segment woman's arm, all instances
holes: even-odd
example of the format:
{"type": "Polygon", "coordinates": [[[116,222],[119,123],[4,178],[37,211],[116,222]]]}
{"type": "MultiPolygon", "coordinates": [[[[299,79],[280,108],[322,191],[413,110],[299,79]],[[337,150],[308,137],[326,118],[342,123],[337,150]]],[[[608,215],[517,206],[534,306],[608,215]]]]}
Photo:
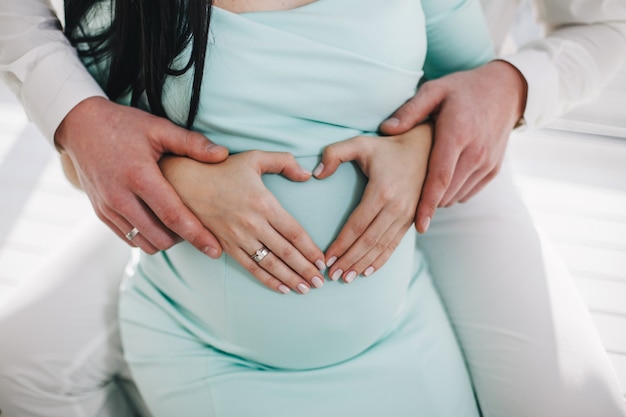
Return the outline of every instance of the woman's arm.
{"type": "MultiPolygon", "coordinates": [[[[471,69],[481,66],[493,58],[493,49],[478,0],[423,0],[422,4],[426,21],[426,28],[428,47],[424,70],[426,78],[432,79],[451,72],[471,69]]],[[[362,208],[360,206],[372,206],[373,202],[364,198],[351,217],[352,222],[342,229],[337,241],[333,243],[326,253],[327,261],[338,259],[331,268],[330,274],[340,274],[345,278],[354,276],[354,272],[361,273],[362,260],[356,267],[355,262],[365,256],[369,260],[375,253],[392,252],[393,248],[384,246],[389,242],[362,238],[367,232],[371,237],[373,228],[377,221],[378,214],[373,212],[370,207],[362,208]],[[375,243],[377,247],[372,246],[367,243],[375,243]]],[[[388,196],[390,206],[405,198],[405,192],[421,192],[424,183],[423,192],[427,193],[442,177],[441,173],[446,171],[449,167],[431,163],[443,159],[435,154],[441,151],[441,145],[435,140],[432,154],[425,170],[426,184],[423,176],[411,185],[407,184],[404,191],[398,189],[397,194],[388,196]]],[[[420,232],[426,231],[431,216],[423,216],[421,221],[415,221],[415,210],[412,216],[420,232]]],[[[454,166],[460,154],[453,154],[448,159],[454,166]]],[[[366,192],[377,184],[371,176],[366,192]]],[[[413,154],[415,163],[421,163],[420,155],[413,154]]],[[[385,189],[371,191],[375,194],[388,193],[385,189]]],[[[438,122],[434,134],[438,134],[440,127],[438,122]]],[[[465,85],[461,88],[472,88],[465,85]]],[[[390,243],[397,241],[393,238],[390,243]]]]}
{"type": "Polygon", "coordinates": [[[228,157],[226,161],[216,164],[201,163],[185,157],[166,156],[161,160],[160,165],[164,174],[187,206],[218,239],[226,253],[237,261],[262,283],[277,292],[286,293],[291,289],[301,294],[307,293],[311,287],[318,288],[324,284],[320,270],[324,268],[324,254],[313,242],[309,235],[291,215],[285,211],[261,180],[261,175],[267,173],[280,174],[293,181],[308,181],[311,177],[311,173],[301,168],[291,154],[259,151],[249,151],[228,157]],[[263,247],[269,248],[270,253],[257,263],[250,256],[263,247]]]}
{"type": "Polygon", "coordinates": [[[386,262],[415,219],[416,209],[426,174],[432,141],[433,129],[429,122],[416,127],[402,135],[382,137],[361,136],[331,145],[325,149],[321,163],[313,173],[319,180],[329,177],[342,162],[356,161],[369,180],[361,201],[349,218],[336,239],[326,251],[327,264],[330,268],[329,275],[333,281],[342,277],[346,282],[350,282],[359,274],[369,276],[386,262]]]}

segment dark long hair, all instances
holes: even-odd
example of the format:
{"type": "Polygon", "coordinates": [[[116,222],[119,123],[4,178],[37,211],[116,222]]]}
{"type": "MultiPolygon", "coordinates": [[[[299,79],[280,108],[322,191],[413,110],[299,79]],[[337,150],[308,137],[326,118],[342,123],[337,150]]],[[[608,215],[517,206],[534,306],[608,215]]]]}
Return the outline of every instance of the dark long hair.
{"type": "Polygon", "coordinates": [[[190,129],[198,110],[200,89],[206,52],[212,0],[65,0],[65,34],[77,49],[81,58],[94,62],[108,61],[108,79],[103,89],[111,100],[115,100],[127,94],[132,94],[131,105],[136,106],[140,97],[145,91],[152,114],[166,117],[162,99],[163,87],[167,75],[179,76],[193,69],[193,81],[189,112],[186,125],[190,129]],[[96,7],[111,4],[111,25],[93,34],[84,28],[96,7]],[[188,62],[178,68],[174,67],[174,61],[191,42],[191,52],[188,62]]]}

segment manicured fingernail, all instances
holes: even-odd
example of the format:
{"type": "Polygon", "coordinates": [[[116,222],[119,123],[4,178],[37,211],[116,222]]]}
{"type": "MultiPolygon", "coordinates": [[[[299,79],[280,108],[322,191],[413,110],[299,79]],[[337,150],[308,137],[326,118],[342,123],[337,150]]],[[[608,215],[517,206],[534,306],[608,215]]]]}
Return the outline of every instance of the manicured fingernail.
{"type": "Polygon", "coordinates": [[[370,276],[374,271],[374,267],[373,266],[369,266],[364,272],[363,275],[366,277],[370,276]]]}
{"type": "Polygon", "coordinates": [[[319,271],[324,271],[326,268],[326,266],[323,261],[319,259],[315,261],[315,265],[319,271]]]}
{"type": "Polygon", "coordinates": [[[426,217],[423,221],[422,224],[422,228],[424,234],[428,229],[431,221],[431,219],[430,217],[426,217]]]}
{"type": "Polygon", "coordinates": [[[290,293],[291,291],[288,287],[282,284],[280,285],[279,285],[278,289],[281,293],[286,294],[290,293]]]}
{"type": "Polygon", "coordinates": [[[345,282],[347,283],[351,283],[357,275],[357,274],[354,270],[350,270],[352,271],[349,271],[345,278],[345,282]]]}
{"type": "Polygon", "coordinates": [[[399,126],[400,122],[398,118],[393,117],[384,121],[383,124],[387,126],[387,127],[391,127],[393,128],[399,126]]]}
{"type": "Polygon", "coordinates": [[[219,253],[217,249],[209,246],[209,247],[204,248],[203,252],[205,253],[212,258],[217,258],[219,257],[219,253]]]}
{"type": "Polygon", "coordinates": [[[341,276],[343,274],[343,270],[339,269],[332,274],[331,278],[333,281],[337,281],[341,276]]]}
{"type": "Polygon", "coordinates": [[[305,173],[305,174],[310,176],[312,174],[311,171],[301,167],[302,172],[305,173]]]}
{"type": "Polygon", "coordinates": [[[336,262],[337,258],[338,257],[334,256],[332,257],[326,262],[326,266],[329,267],[330,267],[336,262]]]}
{"type": "Polygon", "coordinates": [[[301,283],[297,285],[297,288],[301,294],[306,294],[308,293],[310,289],[306,284],[301,283]]]}
{"type": "Polygon", "coordinates": [[[314,169],[313,174],[315,176],[316,176],[320,175],[324,168],[324,164],[320,162],[316,168],[314,169]]]}
{"type": "Polygon", "coordinates": [[[315,276],[311,281],[312,285],[316,288],[321,288],[323,285],[324,284],[322,279],[319,277],[315,276]]]}

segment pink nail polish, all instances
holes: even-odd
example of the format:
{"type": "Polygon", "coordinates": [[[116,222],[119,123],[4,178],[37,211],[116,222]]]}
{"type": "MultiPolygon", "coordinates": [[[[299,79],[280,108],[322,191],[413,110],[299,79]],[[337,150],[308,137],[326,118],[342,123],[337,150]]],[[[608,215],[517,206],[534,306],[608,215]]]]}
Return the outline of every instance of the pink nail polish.
{"type": "Polygon", "coordinates": [[[374,268],[373,266],[369,266],[364,272],[363,274],[366,278],[367,277],[374,273],[374,268]]]}
{"type": "Polygon", "coordinates": [[[428,229],[432,218],[428,217],[427,218],[426,217],[422,223],[422,227],[423,231],[424,234],[428,229]]]}
{"type": "Polygon", "coordinates": [[[310,289],[306,284],[301,283],[297,285],[297,288],[301,294],[306,294],[308,293],[310,289]]]}
{"type": "Polygon", "coordinates": [[[324,271],[326,268],[326,266],[323,260],[319,259],[315,261],[315,265],[319,271],[324,271]]]}
{"type": "Polygon", "coordinates": [[[338,257],[334,256],[332,257],[326,262],[326,266],[329,267],[330,267],[336,262],[337,258],[338,257]]]}
{"type": "Polygon", "coordinates": [[[313,174],[314,176],[318,176],[322,172],[324,168],[324,164],[320,162],[316,168],[314,169],[313,174]]]}
{"type": "Polygon", "coordinates": [[[341,276],[343,274],[343,270],[339,269],[332,274],[331,278],[333,281],[337,281],[341,276]]]}
{"type": "Polygon", "coordinates": [[[352,271],[349,271],[345,278],[345,282],[347,283],[351,283],[353,281],[357,274],[355,271],[351,270],[352,271]]]}
{"type": "Polygon", "coordinates": [[[324,284],[322,279],[321,278],[316,276],[317,277],[312,278],[311,283],[312,281],[312,285],[316,288],[321,288],[323,285],[324,284]]]}
{"type": "Polygon", "coordinates": [[[280,285],[279,285],[278,289],[281,293],[286,294],[290,293],[291,291],[288,287],[282,284],[280,285]]]}

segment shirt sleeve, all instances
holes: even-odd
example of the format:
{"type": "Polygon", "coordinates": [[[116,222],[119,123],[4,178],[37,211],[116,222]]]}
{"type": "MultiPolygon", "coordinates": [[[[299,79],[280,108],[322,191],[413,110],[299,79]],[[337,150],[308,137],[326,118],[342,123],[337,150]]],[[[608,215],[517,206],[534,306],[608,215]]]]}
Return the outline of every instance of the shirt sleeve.
{"type": "Polygon", "coordinates": [[[29,118],[51,142],[58,126],[71,109],[85,99],[96,96],[107,97],[103,91],[86,69],[79,59],[76,52],[62,32],[60,23],[47,0],[0,0],[0,76],[20,100],[29,118]]]}
{"type": "Polygon", "coordinates": [[[502,58],[517,68],[526,78],[528,85],[527,103],[524,115],[525,122],[528,127],[538,127],[551,121],[580,102],[595,97],[623,64],[626,50],[626,0],[605,0],[600,3],[596,0],[535,0],[538,20],[546,26],[546,37],[522,46],[517,52],[502,58]]]}
{"type": "Polygon", "coordinates": [[[426,21],[427,47],[427,53],[424,68],[425,79],[435,79],[453,72],[472,69],[482,65],[494,58],[494,50],[480,4],[477,0],[423,0],[422,5],[426,21]]]}

